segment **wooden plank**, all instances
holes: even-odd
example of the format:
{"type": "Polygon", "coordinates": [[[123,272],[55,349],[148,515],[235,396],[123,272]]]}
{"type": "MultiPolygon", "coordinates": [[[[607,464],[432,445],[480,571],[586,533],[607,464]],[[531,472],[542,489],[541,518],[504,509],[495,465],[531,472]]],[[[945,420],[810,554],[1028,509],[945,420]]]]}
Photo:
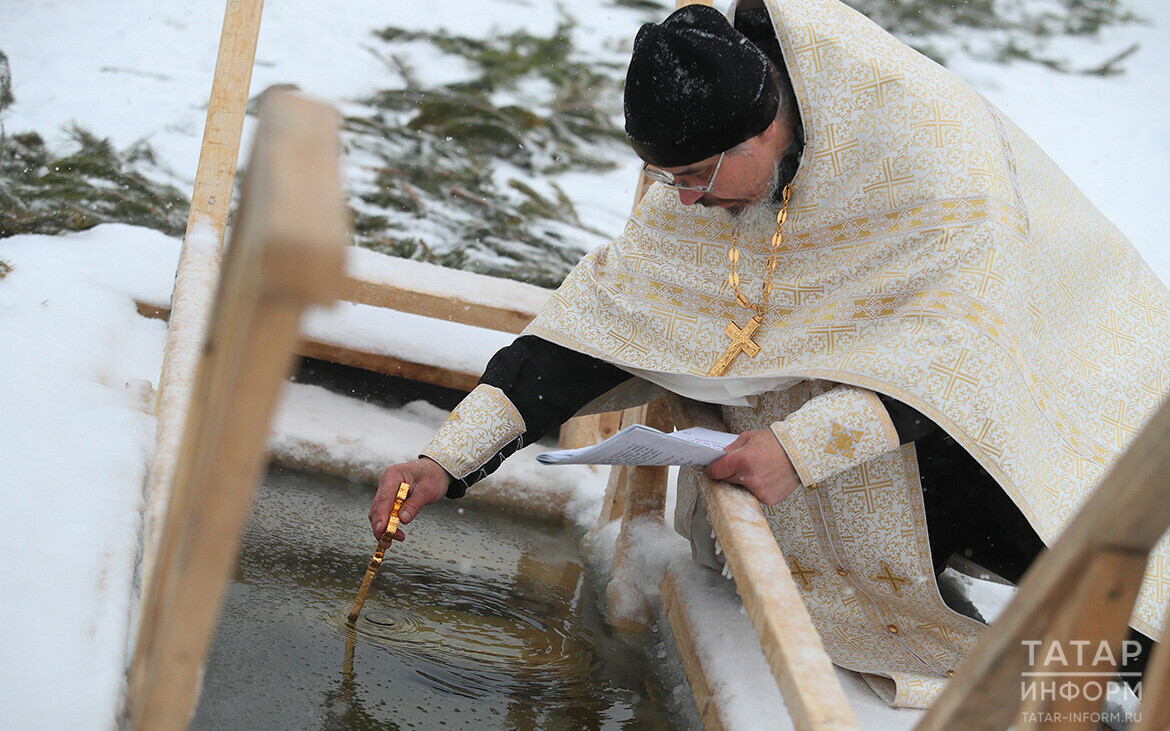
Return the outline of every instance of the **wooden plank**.
{"type": "Polygon", "coordinates": [[[1015,716],[1020,706],[1019,679],[1028,666],[1027,647],[1021,642],[1044,637],[1052,624],[1051,612],[1068,600],[1076,586],[1075,579],[1098,552],[1105,549],[1147,555],[1170,524],[1170,500],[1165,499],[1166,476],[1170,469],[1170,401],[1159,409],[1070,523],[1051,549],[1043,553],[1024,577],[1015,598],[987,632],[953,679],[916,728],[941,731],[958,727],[961,722],[964,728],[1004,729],[1018,720],[1015,716]]]}
{"type": "Polygon", "coordinates": [[[764,517],[759,501],[745,489],[701,477],[700,486],[708,515],[747,612],[760,638],[762,647],[797,729],[858,729],[854,716],[773,534],[764,517]]]}
{"type": "Polygon", "coordinates": [[[594,527],[594,532],[603,529],[611,522],[621,518],[624,511],[624,505],[626,490],[629,478],[628,472],[631,468],[627,465],[615,465],[611,467],[607,486],[598,520],[594,527]]]}
{"type": "Polygon", "coordinates": [[[610,437],[618,430],[622,416],[622,412],[616,411],[574,417],[563,425],[560,434],[560,448],[565,449],[577,448],[593,445],[610,437]]]}
{"type": "MultiPolygon", "coordinates": [[[[614,629],[624,632],[640,632],[648,626],[652,616],[652,606],[643,584],[645,579],[633,564],[633,526],[640,521],[663,522],[669,475],[668,466],[629,466],[620,473],[626,483],[616,485],[615,491],[624,495],[622,502],[622,526],[616,546],[611,577],[607,589],[610,623],[614,629]]],[[[671,431],[667,403],[662,398],[630,412],[645,414],[641,423],[663,431],[671,431]]]]}
{"type": "Polygon", "coordinates": [[[479,374],[454,370],[406,360],[383,354],[312,338],[300,338],[296,351],[301,355],[384,374],[468,392],[472,390],[478,382],[479,374]]]}
{"type": "Polygon", "coordinates": [[[610,623],[615,630],[622,632],[641,632],[647,628],[652,617],[652,605],[643,582],[648,578],[642,575],[632,558],[634,526],[640,521],[662,522],[669,474],[667,466],[633,466],[625,473],[628,477],[621,532],[618,538],[610,581],[606,584],[610,623]]]}
{"type": "MultiPolygon", "coordinates": [[[[479,374],[468,371],[462,371],[411,361],[345,344],[316,338],[302,336],[298,341],[296,353],[301,356],[314,358],[370,371],[468,392],[472,390],[478,382],[479,374]]],[[[137,301],[136,306],[141,316],[166,320],[170,311],[168,306],[137,301]]]]}
{"type": "Polygon", "coordinates": [[[1170,623],[1166,623],[1163,627],[1158,643],[1154,648],[1148,662],[1143,682],[1140,712],[1132,728],[1136,731],[1161,731],[1170,728],[1170,645],[1170,623]]]}
{"type": "Polygon", "coordinates": [[[232,193],[263,5],[263,0],[227,0],[190,210],[171,300],[175,312],[170,320],[156,396],[156,443],[143,522],[143,575],[149,578],[177,464],[177,452],[192,391],[211,303],[212,289],[222,254],[222,244],[232,193]]]}
{"type": "Polygon", "coordinates": [[[704,629],[701,623],[690,616],[672,569],[668,567],[661,584],[660,591],[665,612],[673,633],[686,676],[691,687],[700,718],[707,731],[723,731],[729,728],[729,722],[724,719],[724,710],[713,691],[714,683],[709,677],[696,648],[695,638],[704,629]]]}
{"type": "Polygon", "coordinates": [[[263,100],[256,144],[245,182],[244,197],[215,298],[213,316],[193,390],[157,558],[145,594],[129,676],[128,710],[131,729],[185,729],[196,702],[199,677],[228,579],[234,570],[241,531],[265,460],[269,426],[280,390],[291,368],[300,318],[306,305],[330,301],[341,289],[347,222],[338,166],[338,114],[327,106],[288,94],[275,94],[263,100]]]}
{"type": "MultiPolygon", "coordinates": [[[[600,530],[614,520],[621,518],[624,513],[627,487],[629,483],[631,466],[625,465],[616,465],[611,468],[610,475],[598,520],[595,526],[595,530],[600,530]]],[[[619,429],[638,423],[644,423],[646,419],[648,404],[637,406],[625,409],[619,413],[619,429]]]]}
{"type": "Polygon", "coordinates": [[[1092,556],[1084,570],[1075,579],[1076,587],[1065,603],[1049,608],[1055,619],[1041,644],[1033,649],[1039,661],[1029,672],[1046,674],[1019,678],[1020,687],[1032,680],[1035,688],[1045,685],[1077,689],[1059,693],[1019,693],[1025,697],[1018,726],[1019,730],[1067,731],[1095,729],[1097,725],[1093,714],[1103,706],[1109,684],[1115,680],[1116,664],[1111,661],[1121,657],[1122,644],[1127,633],[1127,622],[1143,578],[1146,561],[1145,553],[1103,549],[1092,556]],[[1111,647],[1110,653],[1100,653],[1101,646],[1111,647]]]}
{"type": "Polygon", "coordinates": [[[447,320],[453,322],[505,332],[519,333],[538,313],[540,307],[503,307],[493,303],[508,299],[507,290],[511,287],[525,287],[519,283],[478,275],[474,275],[480,277],[481,286],[488,286],[495,295],[490,298],[478,298],[457,292],[449,292],[441,295],[405,286],[401,283],[392,284],[347,277],[343,299],[351,302],[387,308],[403,312],[447,320]]]}
{"type": "MultiPolygon", "coordinates": [[[[700,490],[708,515],[747,612],[760,639],[761,645],[797,729],[857,729],[857,723],[842,688],[758,501],[745,489],[700,476],[700,490]]],[[[671,417],[676,427],[682,429],[699,426],[722,431],[728,430],[716,406],[685,400],[675,396],[668,399],[671,417]]]]}
{"type": "Polygon", "coordinates": [[[564,449],[573,449],[595,445],[598,441],[601,423],[601,414],[590,414],[571,419],[563,424],[559,431],[559,448],[564,449]]]}

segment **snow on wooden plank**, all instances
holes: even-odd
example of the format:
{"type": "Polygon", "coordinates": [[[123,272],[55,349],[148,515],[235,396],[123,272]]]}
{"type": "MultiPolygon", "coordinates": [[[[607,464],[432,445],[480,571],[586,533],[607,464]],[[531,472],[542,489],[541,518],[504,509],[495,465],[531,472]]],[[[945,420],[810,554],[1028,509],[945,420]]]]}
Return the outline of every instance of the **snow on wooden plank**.
{"type": "MultiPolygon", "coordinates": [[[[514,336],[509,333],[362,304],[339,302],[330,307],[312,309],[304,318],[298,354],[305,356],[465,391],[473,389],[493,353],[511,342],[514,336]]],[[[163,303],[139,300],[136,307],[143,316],[166,319],[170,309],[163,303]]]]}
{"type": "Polygon", "coordinates": [[[702,478],[700,483],[707,511],[747,611],[760,637],[761,644],[798,729],[858,729],[857,724],[817,632],[813,625],[794,581],[756,498],[742,488],[702,478]]]}
{"type": "Polygon", "coordinates": [[[345,299],[352,302],[377,306],[479,327],[518,333],[536,316],[551,295],[551,290],[515,281],[446,268],[431,264],[388,256],[366,249],[349,247],[346,267],[350,274],[345,299]]]}

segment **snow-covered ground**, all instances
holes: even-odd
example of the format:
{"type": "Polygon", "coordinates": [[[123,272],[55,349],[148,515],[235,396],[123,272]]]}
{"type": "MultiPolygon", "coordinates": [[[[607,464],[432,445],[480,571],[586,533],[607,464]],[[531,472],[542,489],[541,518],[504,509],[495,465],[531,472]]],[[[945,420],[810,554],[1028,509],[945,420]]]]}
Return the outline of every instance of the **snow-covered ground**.
{"type": "MultiPolygon", "coordinates": [[[[58,237],[22,236],[0,240],[0,258],[14,268],[0,283],[0,538],[5,561],[0,573],[0,609],[6,682],[0,693],[0,726],[7,728],[111,728],[121,687],[144,478],[154,443],[149,393],[159,374],[165,325],[137,316],[133,298],[167,299],[179,243],[154,231],[108,224],[87,232],[58,237]]],[[[16,101],[2,121],[8,133],[35,130],[63,145],[62,126],[74,120],[123,146],[148,137],[179,181],[193,179],[222,17],[221,4],[133,0],[12,0],[5,5],[0,22],[0,48],[11,60],[16,101]]],[[[1110,32],[1142,43],[1123,76],[1104,79],[1062,76],[1036,66],[1001,67],[963,59],[952,65],[1038,140],[1112,220],[1128,233],[1164,281],[1170,281],[1170,251],[1162,243],[1169,224],[1170,90],[1163,75],[1170,66],[1170,6],[1158,0],[1130,0],[1129,5],[1151,22],[1110,32]]],[[[378,86],[386,68],[367,47],[370,29],[393,25],[470,33],[492,26],[549,31],[558,20],[557,4],[535,0],[448,0],[410,5],[361,0],[340,5],[307,0],[267,0],[252,90],[289,82],[340,105],[378,86]]],[[[616,233],[633,197],[634,159],[602,180],[583,175],[566,188],[585,220],[600,229],[616,233]]],[[[638,25],[638,13],[592,0],[572,4],[582,35],[599,56],[618,56],[638,25]]],[[[284,416],[275,442],[294,443],[307,432],[341,457],[373,463],[395,455],[364,451],[342,455],[356,440],[327,421],[311,424],[284,416]]],[[[418,407],[370,417],[398,435],[403,455],[412,454],[441,416],[431,409],[418,407]]],[[[602,479],[585,479],[574,500],[574,515],[585,522],[598,501],[602,479]]],[[[418,66],[437,76],[459,75],[449,59],[417,59],[418,66]]]]}

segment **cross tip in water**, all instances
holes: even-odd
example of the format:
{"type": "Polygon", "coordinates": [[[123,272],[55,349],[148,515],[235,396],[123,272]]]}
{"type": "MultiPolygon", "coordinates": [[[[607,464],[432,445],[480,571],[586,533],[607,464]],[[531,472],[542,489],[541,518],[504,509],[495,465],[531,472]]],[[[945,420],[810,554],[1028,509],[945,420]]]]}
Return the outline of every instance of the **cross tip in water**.
{"type": "Polygon", "coordinates": [[[348,614],[348,622],[351,624],[355,623],[357,618],[358,618],[359,612],[355,611],[348,614]]]}

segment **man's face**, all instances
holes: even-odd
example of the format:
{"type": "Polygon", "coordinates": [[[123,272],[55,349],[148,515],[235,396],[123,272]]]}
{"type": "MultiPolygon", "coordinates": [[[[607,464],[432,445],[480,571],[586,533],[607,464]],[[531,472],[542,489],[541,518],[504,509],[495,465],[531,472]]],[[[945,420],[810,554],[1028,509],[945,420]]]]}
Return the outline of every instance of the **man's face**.
{"type": "Polygon", "coordinates": [[[782,152],[787,149],[794,136],[791,130],[774,125],[763,133],[746,141],[741,147],[724,155],[721,165],[717,155],[690,165],[661,169],[674,175],[675,179],[686,185],[703,186],[709,182],[717,164],[719,169],[709,193],[678,189],[680,202],[686,205],[697,205],[722,208],[735,217],[756,204],[770,203],[775,192],[777,168],[782,152]]]}

